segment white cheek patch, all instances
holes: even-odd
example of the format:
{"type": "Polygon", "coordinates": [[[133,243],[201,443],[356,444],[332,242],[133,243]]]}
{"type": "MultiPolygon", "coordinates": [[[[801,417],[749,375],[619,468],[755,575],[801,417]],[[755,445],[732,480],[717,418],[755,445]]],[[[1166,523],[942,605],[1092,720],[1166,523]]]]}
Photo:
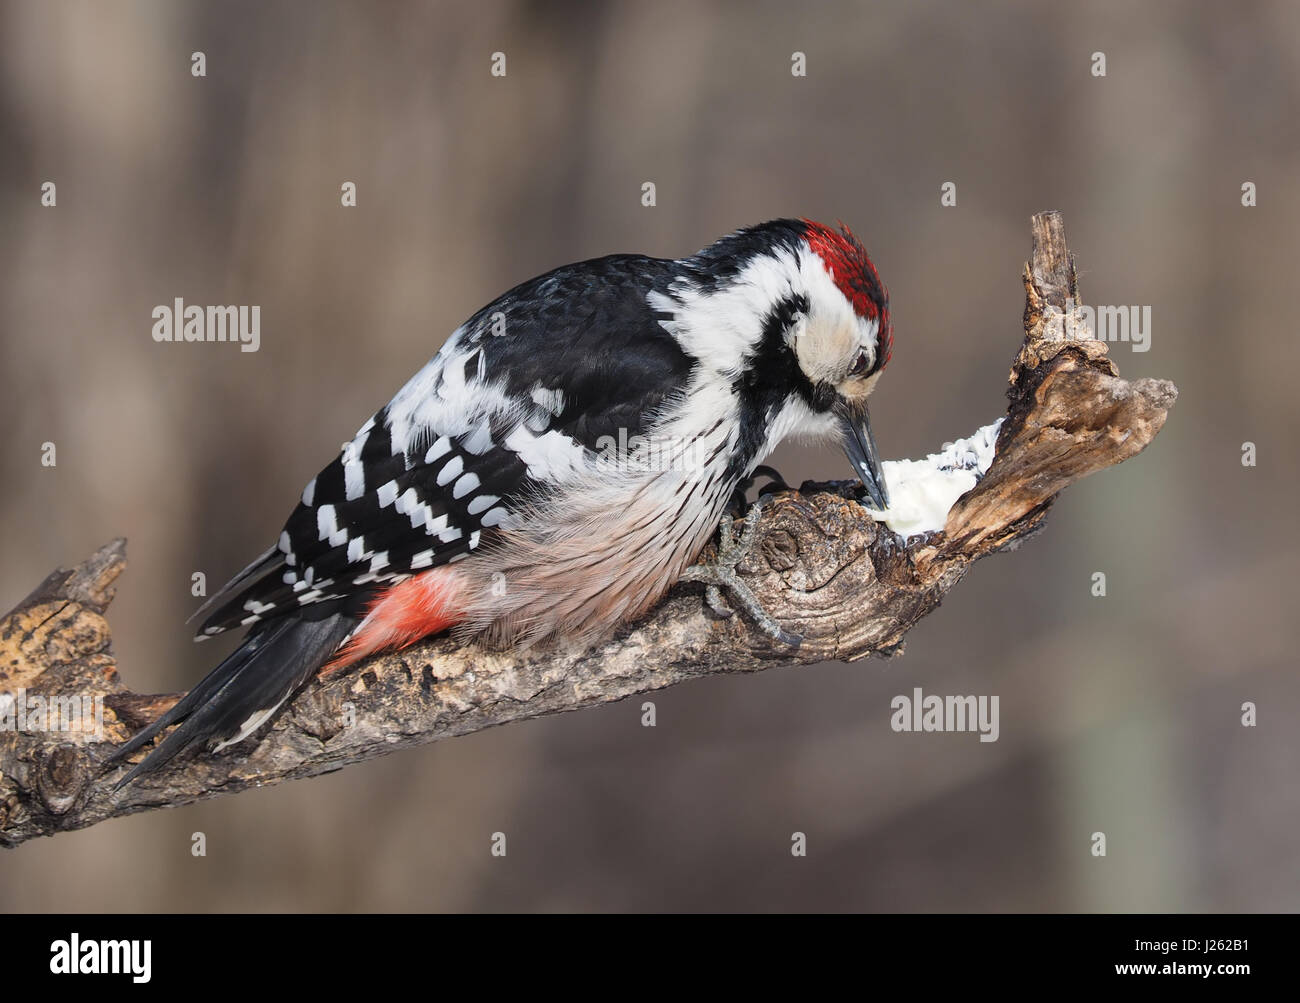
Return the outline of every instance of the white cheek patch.
{"type": "Polygon", "coordinates": [[[1003,418],[982,428],[968,438],[947,444],[940,452],[919,460],[884,461],[881,465],[891,503],[887,511],[868,510],[874,519],[885,524],[905,539],[943,529],[949,511],[958,498],[972,488],[993,462],[997,437],[1003,418]]]}
{"type": "MultiPolygon", "coordinates": [[[[811,253],[800,259],[800,271],[803,287],[807,291],[810,307],[806,326],[798,335],[795,348],[801,367],[812,382],[839,383],[865,344],[875,344],[869,328],[857,315],[818,256],[811,253]]],[[[874,348],[868,348],[868,355],[874,355],[874,348]]]]}
{"type": "Polygon", "coordinates": [[[858,330],[840,318],[829,321],[823,321],[815,316],[802,333],[795,346],[800,368],[813,384],[826,383],[834,384],[841,380],[859,351],[858,330]]]}

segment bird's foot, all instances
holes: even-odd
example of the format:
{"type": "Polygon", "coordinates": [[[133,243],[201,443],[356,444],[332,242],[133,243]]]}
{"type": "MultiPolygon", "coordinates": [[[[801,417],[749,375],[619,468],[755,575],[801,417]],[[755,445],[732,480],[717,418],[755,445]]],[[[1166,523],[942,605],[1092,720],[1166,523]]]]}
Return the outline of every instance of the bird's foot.
{"type": "Polygon", "coordinates": [[[734,612],[723,600],[721,590],[726,587],[733,603],[745,611],[756,626],[766,635],[793,648],[798,648],[803,640],[803,636],[785,631],[774,618],[766,612],[753,592],[739,577],[736,567],[752,548],[761,513],[760,504],[754,503],[745,517],[739,539],[735,538],[733,518],[726,514],[720,522],[717,555],[715,562],[690,566],[683,571],[679,580],[704,583],[706,603],[715,614],[723,618],[730,618],[734,612]]]}
{"type": "Polygon", "coordinates": [[[737,484],[728,502],[727,511],[739,515],[745,512],[748,504],[747,494],[759,477],[766,477],[769,481],[758,494],[759,501],[776,490],[789,490],[789,486],[782,475],[773,467],[766,465],[758,465],[750,475],[737,484]]]}

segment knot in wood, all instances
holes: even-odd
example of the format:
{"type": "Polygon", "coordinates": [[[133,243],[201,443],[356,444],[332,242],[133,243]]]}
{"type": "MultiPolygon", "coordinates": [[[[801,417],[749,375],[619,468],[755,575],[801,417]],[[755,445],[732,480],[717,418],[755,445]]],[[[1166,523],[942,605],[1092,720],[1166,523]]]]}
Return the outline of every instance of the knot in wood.
{"type": "Polygon", "coordinates": [[[89,772],[86,760],[77,746],[66,743],[55,747],[41,757],[36,773],[36,788],[43,804],[51,814],[60,815],[65,813],[77,802],[89,779],[89,772]]]}
{"type": "Polygon", "coordinates": [[[778,572],[788,571],[796,565],[799,555],[799,546],[795,537],[786,529],[773,529],[764,535],[760,544],[760,551],[768,566],[778,572]]]}

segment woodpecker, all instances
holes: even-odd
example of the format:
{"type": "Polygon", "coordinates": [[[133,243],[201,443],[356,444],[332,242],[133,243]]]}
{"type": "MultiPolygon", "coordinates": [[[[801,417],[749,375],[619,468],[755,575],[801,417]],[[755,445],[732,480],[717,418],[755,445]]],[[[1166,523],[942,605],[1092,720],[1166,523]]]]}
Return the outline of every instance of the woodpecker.
{"type": "Polygon", "coordinates": [[[805,219],[781,219],[735,231],[691,256],[673,260],[621,254],[564,266],[517,286],[475,313],[307,486],[277,540],[201,608],[200,639],[248,627],[244,642],[171,709],[115,751],[113,763],[131,754],[172,724],[180,723],[118,786],[157,769],[190,746],[222,749],[254,733],[310,678],[448,630],[501,648],[561,640],[589,644],[647,610],[680,578],[706,583],[712,606],[724,585],[768,634],[795,641],[770,619],[731,571],[753,528],[734,545],[725,511],[736,487],[787,437],[841,443],[875,508],[888,506],[866,401],[893,351],[888,293],[864,247],[844,225],[833,228],[805,219]],[[724,531],[716,564],[691,566],[721,522],[724,531]]]}

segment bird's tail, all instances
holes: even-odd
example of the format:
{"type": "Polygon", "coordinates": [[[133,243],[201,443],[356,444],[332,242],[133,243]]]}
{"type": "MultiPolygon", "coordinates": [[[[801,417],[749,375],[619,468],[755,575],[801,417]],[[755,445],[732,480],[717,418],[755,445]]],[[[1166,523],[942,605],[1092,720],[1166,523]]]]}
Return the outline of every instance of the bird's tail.
{"type": "Polygon", "coordinates": [[[303,615],[282,618],[250,636],[169,711],[114,751],[107,764],[121,760],[152,740],[161,730],[179,721],[181,725],[116,785],[120,788],[139,776],[156,771],[186,749],[201,742],[220,748],[241,740],[267,720],[301,686],[314,675],[358,624],[356,619],[339,611],[330,615],[310,618],[303,615]]]}

